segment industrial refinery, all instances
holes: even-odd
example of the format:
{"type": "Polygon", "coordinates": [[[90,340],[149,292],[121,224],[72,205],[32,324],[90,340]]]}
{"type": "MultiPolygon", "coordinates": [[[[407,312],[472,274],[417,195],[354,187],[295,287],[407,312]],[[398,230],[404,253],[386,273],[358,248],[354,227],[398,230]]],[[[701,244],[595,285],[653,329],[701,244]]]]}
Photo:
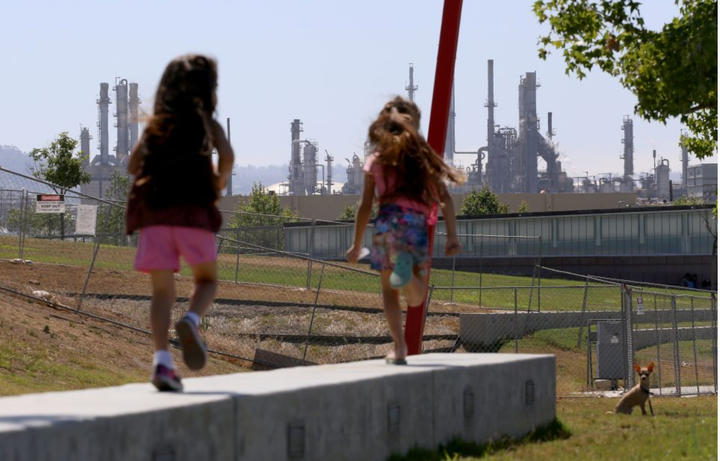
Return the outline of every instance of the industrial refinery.
{"type": "Polygon", "coordinates": [[[86,194],[103,198],[104,192],[110,184],[110,180],[114,172],[119,171],[124,174],[125,166],[131,150],[138,140],[138,125],[140,100],[137,83],[130,83],[125,79],[117,78],[113,90],[115,94],[116,110],[115,114],[116,142],[113,156],[109,149],[109,107],[111,103],[108,83],[100,83],[100,92],[97,100],[98,112],[98,148],[100,153],[92,157],[90,146],[91,135],[88,128],[82,128],[80,138],[81,149],[86,157],[83,166],[92,176],[92,182],[81,186],[81,191],[86,194]]]}
{"type": "MultiPolygon", "coordinates": [[[[457,151],[455,145],[455,93],[453,89],[444,154],[445,162],[466,170],[468,182],[452,192],[463,193],[487,186],[493,193],[584,193],[636,192],[639,202],[667,202],[684,195],[713,200],[717,183],[717,164],[689,165],[688,150],[683,147],[680,158],[682,173],[682,184],[673,184],[670,178],[670,160],[653,154],[653,171],[636,173],[634,165],[634,129],[632,116],[625,115],[620,126],[618,141],[622,149],[623,174],[586,172],[584,177],[570,177],[563,168],[555,139],[552,111],[547,113],[545,133],[541,133],[540,120],[537,113],[538,83],[536,72],[527,72],[520,77],[518,87],[518,112],[517,127],[498,124],[495,118],[494,77],[494,60],[487,60],[488,87],[485,105],[487,109],[486,144],[470,152],[457,151]],[[539,159],[543,159],[544,169],[538,169],[539,159]]],[[[269,187],[276,194],[294,196],[337,195],[356,195],[362,193],[365,157],[372,152],[367,142],[361,155],[354,153],[344,158],[346,178],[335,178],[332,170],[336,158],[325,149],[323,157],[318,140],[304,135],[303,121],[295,118],[290,124],[290,159],[286,180],[269,187]]],[[[111,103],[109,83],[101,83],[98,100],[98,155],[91,156],[89,128],[82,128],[80,137],[82,150],[87,157],[83,167],[92,175],[92,183],[82,186],[83,193],[102,197],[114,172],[125,170],[124,164],[138,138],[138,113],[140,101],[137,84],[117,77],[114,88],[116,110],[114,116],[117,133],[114,154],[109,149],[109,107],[111,103]]],[[[414,66],[409,64],[409,80],[405,88],[409,99],[414,100],[418,87],[414,78],[414,66]]],[[[231,195],[232,185],[228,184],[227,194],[231,195]]]]}

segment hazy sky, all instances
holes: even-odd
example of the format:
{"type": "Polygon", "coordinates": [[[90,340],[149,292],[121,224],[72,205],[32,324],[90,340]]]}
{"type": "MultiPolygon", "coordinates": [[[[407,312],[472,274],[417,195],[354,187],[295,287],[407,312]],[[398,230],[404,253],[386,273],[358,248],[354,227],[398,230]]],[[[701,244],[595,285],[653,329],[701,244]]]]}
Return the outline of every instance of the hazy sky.
{"type": "MultiPolygon", "coordinates": [[[[319,141],[321,152],[328,149],[338,161],[361,152],[368,125],[386,100],[396,94],[405,94],[410,61],[415,64],[416,98],[428,123],[442,7],[442,0],[284,1],[126,1],[29,0],[0,3],[0,47],[4,61],[0,71],[0,144],[14,144],[24,151],[43,145],[63,130],[79,137],[80,125],[91,127],[93,155],[97,153],[97,99],[100,81],[113,83],[118,76],[138,83],[145,109],[150,108],[157,83],[166,63],[176,55],[191,52],[206,53],[218,58],[220,75],[218,119],[231,117],[233,142],[239,165],[263,165],[287,163],[290,156],[290,122],[296,117],[304,122],[304,137],[319,141]]],[[[533,0],[465,0],[456,68],[457,151],[470,151],[486,144],[487,59],[495,59],[496,124],[518,127],[518,84],[521,73],[538,71],[538,108],[543,134],[546,130],[546,112],[552,111],[564,167],[573,175],[622,172],[621,126],[624,114],[633,114],[634,96],[613,79],[597,71],[581,82],[565,75],[562,57],[554,55],[544,62],[537,58],[537,38],[546,31],[531,12],[533,0]]],[[[652,168],[652,148],[669,160],[674,173],[680,170],[677,142],[681,127],[677,119],[666,124],[646,123],[635,117],[635,174],[652,168]]],[[[650,27],[658,28],[678,12],[673,0],[654,0],[640,10],[650,27]]],[[[116,143],[111,118],[111,147],[116,143]]]]}

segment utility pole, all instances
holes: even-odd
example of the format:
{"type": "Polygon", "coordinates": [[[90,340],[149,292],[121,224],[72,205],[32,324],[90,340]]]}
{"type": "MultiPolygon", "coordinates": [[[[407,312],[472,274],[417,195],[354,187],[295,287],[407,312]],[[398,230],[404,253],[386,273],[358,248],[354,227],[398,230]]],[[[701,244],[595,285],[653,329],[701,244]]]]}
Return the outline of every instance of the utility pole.
{"type": "Polygon", "coordinates": [[[414,101],[414,94],[417,89],[418,91],[418,86],[414,84],[414,67],[413,63],[409,63],[409,85],[404,88],[408,91],[408,98],[410,101],[414,101]]]}

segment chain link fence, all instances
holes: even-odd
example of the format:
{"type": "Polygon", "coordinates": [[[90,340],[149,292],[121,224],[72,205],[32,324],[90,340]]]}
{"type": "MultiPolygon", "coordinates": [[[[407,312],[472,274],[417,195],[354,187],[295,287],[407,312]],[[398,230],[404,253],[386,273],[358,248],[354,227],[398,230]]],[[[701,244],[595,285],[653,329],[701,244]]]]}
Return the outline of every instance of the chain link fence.
{"type": "MultiPolygon", "coordinates": [[[[613,382],[633,383],[632,363],[657,362],[652,384],[662,396],[717,392],[715,293],[601,278],[555,270],[542,265],[542,238],[538,236],[462,234],[463,257],[447,258],[436,255],[431,273],[423,351],[453,352],[553,353],[558,359],[558,396],[584,395],[594,390],[598,379],[605,379],[604,357],[610,357],[597,332],[608,322],[618,323],[619,367],[613,382]],[[638,313],[637,298],[642,298],[644,313],[638,313]]],[[[315,363],[333,363],[383,357],[392,344],[383,311],[378,274],[363,265],[346,264],[337,249],[351,245],[354,223],[326,221],[251,213],[224,212],[226,225],[217,237],[219,285],[217,299],[200,326],[211,350],[227,359],[259,369],[315,363]]],[[[117,325],[149,332],[150,285],[147,276],[133,270],[137,238],[124,235],[124,206],[71,191],[65,192],[65,214],[36,213],[36,195],[57,192],[53,185],[0,168],[0,283],[3,287],[52,299],[81,313],[105,319],[117,325]],[[76,232],[80,206],[95,205],[95,232],[76,232]]],[[[185,312],[192,287],[192,272],[184,265],[176,276],[178,300],[172,314],[175,320],[185,312]]],[[[365,246],[372,245],[372,225],[365,232],[365,246]]],[[[442,245],[445,234],[441,223],[437,237],[442,245]]]]}

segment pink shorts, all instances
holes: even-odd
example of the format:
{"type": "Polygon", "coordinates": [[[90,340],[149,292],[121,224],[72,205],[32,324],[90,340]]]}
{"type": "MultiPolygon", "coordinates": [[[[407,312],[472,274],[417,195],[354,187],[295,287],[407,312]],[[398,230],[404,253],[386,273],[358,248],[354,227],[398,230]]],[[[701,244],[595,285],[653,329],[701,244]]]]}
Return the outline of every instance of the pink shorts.
{"type": "Polygon", "coordinates": [[[135,269],[144,272],[149,272],[155,270],[171,270],[178,272],[180,268],[180,255],[191,266],[216,260],[215,235],[207,230],[187,227],[167,226],[152,226],[141,229],[138,241],[137,255],[135,261],[135,269]]]}

